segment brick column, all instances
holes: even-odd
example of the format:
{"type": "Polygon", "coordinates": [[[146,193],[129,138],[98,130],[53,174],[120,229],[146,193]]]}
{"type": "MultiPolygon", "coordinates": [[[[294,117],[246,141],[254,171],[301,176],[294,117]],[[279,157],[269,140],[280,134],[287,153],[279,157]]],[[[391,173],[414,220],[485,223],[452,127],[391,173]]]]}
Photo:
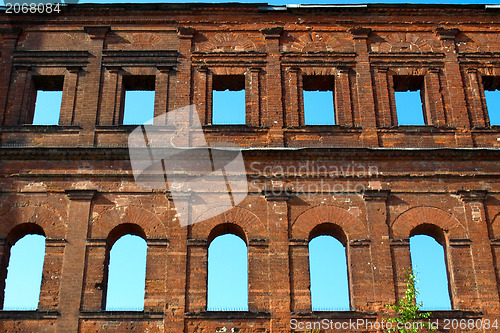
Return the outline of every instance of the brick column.
{"type": "Polygon", "coordinates": [[[32,123],[34,114],[33,112],[35,107],[34,103],[36,99],[36,95],[32,95],[37,92],[33,89],[33,85],[31,77],[31,67],[18,67],[19,77],[19,85],[16,86],[16,89],[20,89],[19,94],[16,90],[16,104],[13,109],[17,111],[13,112],[18,116],[17,120],[17,124],[19,125],[32,123]]]}
{"type": "Polygon", "coordinates": [[[459,191],[465,209],[467,221],[467,225],[471,241],[471,251],[474,264],[474,273],[476,281],[476,286],[479,298],[478,300],[482,310],[488,313],[497,313],[500,309],[499,298],[496,280],[495,267],[491,247],[489,244],[489,236],[484,204],[487,192],[480,190],[478,191],[459,191]]]}
{"type": "Polygon", "coordinates": [[[390,247],[391,253],[393,260],[393,268],[394,285],[396,300],[401,300],[404,296],[406,288],[405,280],[407,277],[406,272],[411,271],[412,268],[409,239],[390,239],[390,247]]]}
{"type": "Polygon", "coordinates": [[[391,94],[393,94],[392,84],[389,80],[388,68],[375,68],[375,81],[376,83],[374,87],[376,92],[377,98],[377,103],[376,107],[377,113],[377,125],[381,127],[388,127],[392,126],[397,125],[397,115],[395,111],[392,107],[391,98],[391,94]]]}
{"type": "Polygon", "coordinates": [[[107,270],[107,243],[106,239],[100,239],[96,240],[91,240],[87,242],[85,258],[85,262],[86,266],[83,284],[82,301],[80,306],[82,311],[100,311],[105,309],[105,296],[107,279],[104,275],[107,270]]]}
{"type": "Polygon", "coordinates": [[[375,104],[373,92],[371,69],[368,51],[367,39],[371,31],[370,28],[357,27],[350,30],[354,40],[354,46],[356,54],[356,68],[357,80],[356,84],[357,88],[359,113],[362,115],[360,124],[363,128],[362,138],[364,146],[378,146],[378,140],[376,128],[377,124],[376,121],[375,104]]]}
{"type": "Polygon", "coordinates": [[[196,29],[188,27],[182,27],[178,29],[179,47],[178,45],[179,58],[178,56],[179,62],[177,67],[176,84],[176,92],[175,94],[176,98],[175,109],[185,107],[191,104],[192,77],[191,72],[191,63],[192,40],[196,29]]]}
{"type": "Polygon", "coordinates": [[[246,98],[247,104],[247,109],[246,113],[247,119],[246,121],[247,125],[256,127],[260,126],[261,120],[260,103],[261,99],[260,90],[260,76],[261,68],[250,68],[248,75],[247,73],[248,81],[248,90],[246,90],[249,98],[246,98]]]}
{"type": "Polygon", "coordinates": [[[466,71],[467,73],[467,90],[472,124],[473,127],[484,127],[489,125],[489,119],[485,105],[483,104],[483,100],[482,95],[483,93],[479,75],[476,68],[470,68],[466,71]]]}
{"type": "Polygon", "coordinates": [[[122,94],[121,87],[122,85],[120,71],[121,73],[121,67],[117,66],[111,66],[104,69],[104,73],[102,94],[100,106],[99,117],[96,122],[100,125],[116,125],[119,123],[120,111],[122,101],[122,94]]]}
{"type": "Polygon", "coordinates": [[[60,240],[46,239],[45,248],[45,252],[41,285],[38,309],[42,311],[45,310],[57,310],[60,302],[60,293],[59,293],[65,247],[64,241],[60,240]]]}
{"type": "Polygon", "coordinates": [[[75,114],[75,124],[83,127],[80,133],[79,144],[82,146],[94,146],[95,125],[98,124],[99,112],[99,103],[101,87],[102,63],[102,54],[104,46],[104,41],[107,34],[110,30],[110,26],[88,26],[84,27],[85,31],[90,37],[89,50],[90,55],[88,64],[86,70],[84,97],[75,114]]]}
{"type": "Polygon", "coordinates": [[[168,270],[167,251],[166,251],[168,244],[167,239],[147,239],[147,252],[145,284],[144,311],[149,312],[163,312],[165,307],[165,294],[167,293],[166,276],[166,271],[168,270]]]}
{"type": "MultiPolygon", "coordinates": [[[[154,117],[156,117],[165,114],[169,111],[168,108],[169,103],[168,99],[169,93],[169,80],[171,69],[171,67],[159,67],[156,77],[155,86],[155,96],[154,117]]],[[[164,124],[156,124],[159,125],[166,125],[164,124]]]]}
{"type": "Polygon", "coordinates": [[[26,123],[28,110],[24,108],[29,106],[28,102],[31,96],[28,89],[30,85],[31,77],[30,72],[31,68],[27,66],[16,66],[12,74],[12,82],[10,88],[10,93],[9,93],[4,121],[4,125],[18,125],[26,123]]]}
{"type": "Polygon", "coordinates": [[[387,303],[393,304],[395,300],[394,278],[389,236],[389,230],[387,218],[387,201],[390,191],[382,190],[366,190],[363,196],[365,201],[368,231],[371,242],[370,250],[373,279],[373,302],[372,307],[374,311],[382,311],[387,303]]]}
{"type": "Polygon", "coordinates": [[[289,257],[289,246],[288,233],[289,227],[288,204],[288,196],[280,195],[276,195],[272,193],[266,194],[267,208],[267,224],[270,236],[269,251],[269,273],[261,266],[258,273],[264,276],[270,274],[271,281],[269,285],[271,294],[270,307],[272,313],[271,332],[283,332],[289,330],[290,318],[290,280],[289,257]]]}
{"type": "Polygon", "coordinates": [[[470,122],[468,112],[466,106],[466,102],[464,86],[462,79],[455,41],[456,36],[460,31],[457,29],[451,29],[437,28],[436,33],[442,44],[443,50],[445,54],[445,60],[444,75],[446,79],[448,98],[446,102],[449,106],[448,111],[452,113],[447,117],[452,122],[451,125],[457,128],[456,138],[457,146],[462,147],[468,147],[473,145],[470,129],[470,122]]]}
{"type": "Polygon", "coordinates": [[[289,249],[290,264],[289,271],[290,269],[291,311],[294,312],[310,312],[311,310],[310,272],[309,267],[308,239],[300,240],[295,239],[291,241],[289,249]]]}
{"type": "Polygon", "coordinates": [[[4,125],[8,124],[5,121],[7,117],[6,113],[7,111],[7,103],[10,87],[15,82],[11,82],[13,53],[16,48],[18,37],[22,30],[19,28],[0,28],[1,40],[1,44],[0,73],[0,124],[4,125]]]}
{"type": "Polygon", "coordinates": [[[188,280],[186,292],[186,310],[189,312],[202,312],[207,310],[207,293],[208,271],[208,242],[204,239],[191,239],[188,241],[187,254],[187,262],[188,268],[187,272],[188,276],[188,280]]]}
{"type": "Polygon", "coordinates": [[[82,296],[83,279],[85,267],[85,259],[87,235],[91,209],[91,204],[95,191],[93,190],[68,190],[67,193],[70,200],[67,228],[66,241],[66,247],[64,255],[62,271],[60,295],[60,303],[59,307],[61,315],[57,322],[57,332],[76,332],[79,321],[79,314],[82,296]]]}
{"type": "Polygon", "coordinates": [[[286,73],[287,77],[285,89],[287,93],[286,94],[285,105],[286,109],[285,118],[285,127],[297,127],[301,124],[300,121],[301,117],[300,96],[300,90],[301,72],[299,68],[295,67],[290,67],[286,73]]]}
{"type": "Polygon", "coordinates": [[[196,105],[197,109],[200,119],[200,123],[203,125],[211,124],[212,120],[211,93],[212,93],[211,89],[210,78],[211,77],[209,69],[204,66],[202,67],[198,67],[195,73],[194,82],[194,99],[193,103],[196,105]]]}
{"type": "Polygon", "coordinates": [[[10,249],[11,247],[6,238],[3,238],[0,242],[0,309],[3,309],[4,304],[5,292],[7,273],[8,273],[7,269],[9,264],[10,254],[10,249]]]}
{"type": "MultiPolygon", "coordinates": [[[[167,254],[167,260],[168,268],[166,271],[166,283],[168,292],[166,295],[166,302],[164,318],[164,332],[185,332],[184,321],[184,314],[187,308],[186,300],[188,293],[188,272],[191,268],[188,240],[188,227],[180,226],[179,221],[176,219],[170,222],[169,235],[169,244],[167,254]]],[[[175,210],[171,196],[167,196],[168,201],[167,208],[170,210],[175,210]]],[[[183,200],[189,200],[188,196],[183,200]]],[[[205,268],[205,274],[207,274],[206,266],[205,268]]],[[[171,216],[176,215],[173,212],[171,216]]],[[[206,287],[206,279],[204,282],[206,287]]]]}
{"type": "Polygon", "coordinates": [[[75,114],[75,107],[79,74],[82,68],[79,67],[68,67],[65,74],[63,92],[60,114],[59,125],[72,125],[75,114]]]}
{"type": "Polygon", "coordinates": [[[280,27],[260,29],[264,35],[267,52],[266,65],[266,84],[265,88],[267,99],[262,103],[266,106],[262,116],[263,126],[270,128],[268,142],[268,146],[282,147],[284,144],[283,127],[284,123],[283,115],[282,94],[282,82],[281,73],[280,52],[279,41],[283,29],[280,27]]]}
{"type": "Polygon", "coordinates": [[[429,123],[431,125],[443,126],[446,125],[446,118],[445,116],[441,93],[441,87],[439,75],[441,71],[437,68],[430,68],[424,78],[424,89],[426,97],[425,100],[425,109],[427,114],[426,116],[429,123]]]}
{"type": "Polygon", "coordinates": [[[348,126],[353,126],[353,118],[352,109],[351,94],[349,76],[350,68],[346,67],[338,67],[336,72],[334,88],[335,90],[335,94],[334,99],[336,123],[339,125],[348,126]]]}

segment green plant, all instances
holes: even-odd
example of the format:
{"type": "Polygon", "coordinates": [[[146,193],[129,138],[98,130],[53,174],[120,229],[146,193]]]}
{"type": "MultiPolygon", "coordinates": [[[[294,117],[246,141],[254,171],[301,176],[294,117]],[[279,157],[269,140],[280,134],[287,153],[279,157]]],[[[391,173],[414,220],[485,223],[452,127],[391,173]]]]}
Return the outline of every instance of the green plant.
{"type": "Polygon", "coordinates": [[[406,272],[407,275],[406,284],[405,296],[394,305],[387,304],[386,306],[397,312],[398,316],[386,319],[388,322],[393,323],[392,328],[388,328],[386,332],[411,333],[417,333],[425,329],[432,332],[435,330],[426,319],[430,318],[431,312],[421,312],[420,310],[423,305],[420,301],[418,304],[416,300],[418,293],[418,291],[415,285],[415,281],[416,279],[414,274],[411,270],[406,272]]]}

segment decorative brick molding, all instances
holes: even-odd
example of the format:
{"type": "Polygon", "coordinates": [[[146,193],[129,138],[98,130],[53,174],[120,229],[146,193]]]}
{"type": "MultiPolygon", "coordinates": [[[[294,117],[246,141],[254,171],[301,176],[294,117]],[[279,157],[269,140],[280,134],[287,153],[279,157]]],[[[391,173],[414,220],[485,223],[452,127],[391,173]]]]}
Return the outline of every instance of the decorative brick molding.
{"type": "Polygon", "coordinates": [[[346,210],[335,206],[317,206],[307,210],[298,216],[291,226],[291,234],[293,239],[309,239],[310,233],[316,225],[324,223],[330,223],[338,225],[346,235],[348,239],[367,239],[368,237],[365,225],[355,216],[350,213],[346,210]]]}
{"type": "Polygon", "coordinates": [[[416,227],[422,224],[433,224],[439,227],[447,234],[450,239],[456,238],[461,239],[468,239],[469,237],[467,232],[463,225],[454,217],[439,208],[431,207],[425,207],[417,207],[411,208],[399,215],[391,224],[392,233],[395,239],[404,239],[409,238],[412,230],[416,227]]]}

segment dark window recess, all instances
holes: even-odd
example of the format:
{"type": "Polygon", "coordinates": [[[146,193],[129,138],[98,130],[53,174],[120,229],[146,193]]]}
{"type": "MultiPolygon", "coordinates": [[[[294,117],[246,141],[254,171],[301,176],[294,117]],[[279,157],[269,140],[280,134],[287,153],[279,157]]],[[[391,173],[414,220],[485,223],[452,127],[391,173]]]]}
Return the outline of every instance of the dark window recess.
{"type": "Polygon", "coordinates": [[[63,90],[64,76],[34,76],[31,96],[31,104],[26,121],[27,124],[40,125],[58,125],[59,121],[63,90]]]}
{"type": "Polygon", "coordinates": [[[303,91],[304,113],[304,125],[336,125],[334,101],[334,76],[326,76],[308,75],[303,77],[303,91]]]}
{"type": "Polygon", "coordinates": [[[424,102],[424,80],[423,76],[394,76],[394,85],[396,108],[398,125],[427,125],[427,120],[425,116],[423,100],[424,102]]]}
{"type": "Polygon", "coordinates": [[[121,124],[126,125],[131,125],[152,124],[154,116],[155,88],[155,76],[123,76],[123,100],[120,121],[121,124]]]}
{"type": "Polygon", "coordinates": [[[243,125],[246,123],[245,108],[245,77],[242,75],[214,75],[212,79],[212,124],[217,125],[243,125]]]}
{"type": "Polygon", "coordinates": [[[486,104],[490,125],[491,126],[500,126],[500,77],[496,76],[484,76],[483,79],[483,84],[485,95],[486,104]]]}

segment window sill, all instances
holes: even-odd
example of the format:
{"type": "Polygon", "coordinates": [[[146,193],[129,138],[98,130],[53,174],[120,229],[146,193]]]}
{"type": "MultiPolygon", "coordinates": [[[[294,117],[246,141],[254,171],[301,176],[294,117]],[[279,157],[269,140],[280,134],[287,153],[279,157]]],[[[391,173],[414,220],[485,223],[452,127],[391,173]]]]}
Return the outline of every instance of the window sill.
{"type": "MultiPolygon", "coordinates": [[[[97,125],[95,128],[96,132],[122,132],[129,133],[131,132],[142,125],[143,124],[139,124],[137,125],[97,125]]],[[[146,129],[149,127],[153,128],[153,126],[154,126],[154,130],[164,131],[168,132],[172,131],[176,129],[176,127],[172,126],[166,126],[154,125],[149,124],[147,125],[143,125],[147,128],[146,129]]]]}
{"type": "Polygon", "coordinates": [[[495,132],[495,133],[500,131],[500,125],[491,125],[493,126],[485,127],[473,127],[472,130],[474,132],[495,132]]]}
{"type": "Polygon", "coordinates": [[[302,125],[304,126],[292,127],[287,127],[285,131],[298,133],[303,132],[307,133],[308,132],[361,132],[363,128],[359,127],[337,125],[302,125]]]}
{"type": "Polygon", "coordinates": [[[456,128],[448,126],[444,126],[426,125],[397,125],[399,126],[383,127],[379,128],[380,131],[385,132],[409,133],[417,133],[415,134],[424,133],[455,133],[456,128]]]}
{"type": "Polygon", "coordinates": [[[93,319],[97,318],[102,319],[132,319],[130,320],[139,319],[164,319],[164,312],[133,311],[108,311],[102,310],[100,311],[90,311],[86,312],[82,311],[80,314],[82,318],[89,319],[93,319]]]}
{"type": "Polygon", "coordinates": [[[252,132],[250,133],[256,132],[267,131],[268,129],[269,128],[244,125],[234,125],[228,124],[230,125],[208,124],[210,125],[205,125],[202,127],[204,132],[252,132]]]}
{"type": "Polygon", "coordinates": [[[421,312],[430,312],[431,314],[429,318],[430,319],[462,319],[466,318],[469,319],[482,318],[484,314],[482,311],[478,311],[456,310],[426,310],[422,309],[421,312]]]}
{"type": "Polygon", "coordinates": [[[27,311],[21,310],[0,310],[0,319],[53,319],[57,319],[61,314],[57,311],[47,311],[31,310],[27,311]]]}
{"type": "Polygon", "coordinates": [[[376,318],[378,314],[374,311],[355,311],[349,310],[351,311],[319,311],[297,312],[292,312],[292,318],[301,319],[325,319],[323,318],[332,319],[346,319],[369,318],[376,318]]]}
{"type": "Polygon", "coordinates": [[[200,319],[267,319],[271,318],[271,314],[266,311],[202,311],[200,312],[189,312],[185,313],[185,318],[200,319]]]}
{"type": "Polygon", "coordinates": [[[63,126],[57,125],[35,125],[25,124],[27,125],[9,126],[0,126],[0,132],[42,132],[49,133],[58,132],[73,133],[77,133],[81,130],[80,126],[67,125],[63,126]]]}

